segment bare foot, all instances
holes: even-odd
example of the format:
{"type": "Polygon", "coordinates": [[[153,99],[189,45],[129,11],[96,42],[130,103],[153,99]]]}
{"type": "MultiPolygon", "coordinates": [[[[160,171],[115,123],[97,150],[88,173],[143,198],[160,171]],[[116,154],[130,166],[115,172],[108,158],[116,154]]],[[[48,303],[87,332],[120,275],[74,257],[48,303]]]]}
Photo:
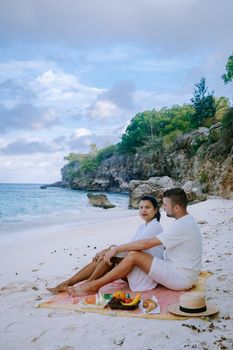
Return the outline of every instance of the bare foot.
{"type": "Polygon", "coordinates": [[[53,288],[47,288],[48,291],[54,294],[62,292],[66,292],[68,289],[68,288],[67,284],[63,283],[62,283],[57,286],[53,288]]]}
{"type": "Polygon", "coordinates": [[[69,292],[72,297],[84,296],[85,295],[94,294],[98,292],[98,288],[95,287],[93,283],[95,281],[91,281],[89,282],[85,282],[77,286],[68,287],[68,294],[69,292]]]}

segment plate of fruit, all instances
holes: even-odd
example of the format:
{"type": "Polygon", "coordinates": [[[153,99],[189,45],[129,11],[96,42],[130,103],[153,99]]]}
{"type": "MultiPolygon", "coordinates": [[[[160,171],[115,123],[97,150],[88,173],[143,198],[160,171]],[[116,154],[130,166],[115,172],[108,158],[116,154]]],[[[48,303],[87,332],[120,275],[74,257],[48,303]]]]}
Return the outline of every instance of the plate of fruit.
{"type": "Polygon", "coordinates": [[[121,291],[116,291],[108,303],[111,309],[131,310],[133,310],[137,308],[140,302],[141,295],[138,293],[133,297],[121,291]]]}

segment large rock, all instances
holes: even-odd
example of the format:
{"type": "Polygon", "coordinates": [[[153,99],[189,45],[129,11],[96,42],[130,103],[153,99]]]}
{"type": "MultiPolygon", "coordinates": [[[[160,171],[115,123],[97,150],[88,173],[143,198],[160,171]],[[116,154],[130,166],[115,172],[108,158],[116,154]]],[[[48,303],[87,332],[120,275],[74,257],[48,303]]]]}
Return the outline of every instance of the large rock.
{"type": "Polygon", "coordinates": [[[105,209],[114,208],[115,206],[110,202],[105,194],[96,194],[88,193],[87,196],[89,200],[89,202],[92,206],[96,207],[100,207],[105,209]]]}
{"type": "Polygon", "coordinates": [[[182,187],[185,191],[187,195],[189,203],[193,203],[192,204],[207,200],[207,196],[204,194],[199,186],[198,182],[194,181],[187,181],[182,187]]]}
{"type": "Polygon", "coordinates": [[[152,177],[147,180],[162,188],[168,189],[170,188],[179,187],[180,183],[168,176],[164,176],[160,177],[152,177]]]}
{"type": "Polygon", "coordinates": [[[138,208],[140,200],[142,196],[147,194],[155,196],[161,206],[162,203],[164,191],[171,188],[180,187],[184,189],[188,197],[189,203],[195,203],[206,200],[207,196],[203,194],[199,186],[198,182],[192,181],[187,181],[182,185],[173,179],[167,176],[162,177],[157,177],[151,178],[147,181],[131,181],[129,187],[130,191],[129,204],[129,208],[138,208]]]}
{"type": "Polygon", "coordinates": [[[189,133],[187,133],[177,138],[174,143],[174,149],[178,150],[179,149],[184,149],[189,150],[190,148],[197,147],[202,143],[208,140],[209,135],[210,131],[208,128],[204,127],[199,127],[199,128],[189,133]]]}
{"type": "Polygon", "coordinates": [[[165,177],[153,177],[146,181],[142,181],[136,180],[131,181],[129,187],[130,194],[129,199],[129,208],[138,208],[141,197],[145,195],[153,195],[158,200],[159,204],[162,204],[163,192],[167,189],[171,188],[178,187],[181,185],[173,179],[167,176],[163,176],[165,177]]]}

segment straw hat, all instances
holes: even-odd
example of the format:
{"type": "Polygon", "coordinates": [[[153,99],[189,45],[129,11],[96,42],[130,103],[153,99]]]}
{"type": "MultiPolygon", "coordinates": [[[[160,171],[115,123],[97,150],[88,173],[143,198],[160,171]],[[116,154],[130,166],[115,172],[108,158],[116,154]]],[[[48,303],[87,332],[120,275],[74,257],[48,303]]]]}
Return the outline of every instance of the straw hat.
{"type": "Polygon", "coordinates": [[[172,304],[167,307],[168,311],[174,314],[184,316],[193,316],[191,317],[200,316],[206,316],[217,313],[219,310],[217,305],[210,303],[206,302],[204,294],[199,292],[190,292],[184,294],[180,296],[179,303],[175,304],[172,304]]]}

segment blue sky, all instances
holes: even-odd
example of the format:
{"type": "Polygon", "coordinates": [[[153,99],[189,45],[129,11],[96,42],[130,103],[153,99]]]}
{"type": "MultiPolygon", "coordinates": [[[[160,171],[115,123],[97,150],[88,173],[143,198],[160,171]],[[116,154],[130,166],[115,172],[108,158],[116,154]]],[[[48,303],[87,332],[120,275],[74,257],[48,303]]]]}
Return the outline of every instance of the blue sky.
{"type": "Polygon", "coordinates": [[[194,87],[201,77],[205,77],[210,91],[214,90],[215,96],[233,97],[232,85],[226,86],[221,79],[228,58],[233,50],[233,24],[232,20],[233,0],[101,0],[97,1],[63,0],[1,0],[0,9],[0,182],[49,183],[60,179],[60,169],[65,163],[63,157],[71,152],[88,152],[91,143],[96,143],[99,148],[119,140],[131,118],[139,111],[190,102],[194,87]]]}

